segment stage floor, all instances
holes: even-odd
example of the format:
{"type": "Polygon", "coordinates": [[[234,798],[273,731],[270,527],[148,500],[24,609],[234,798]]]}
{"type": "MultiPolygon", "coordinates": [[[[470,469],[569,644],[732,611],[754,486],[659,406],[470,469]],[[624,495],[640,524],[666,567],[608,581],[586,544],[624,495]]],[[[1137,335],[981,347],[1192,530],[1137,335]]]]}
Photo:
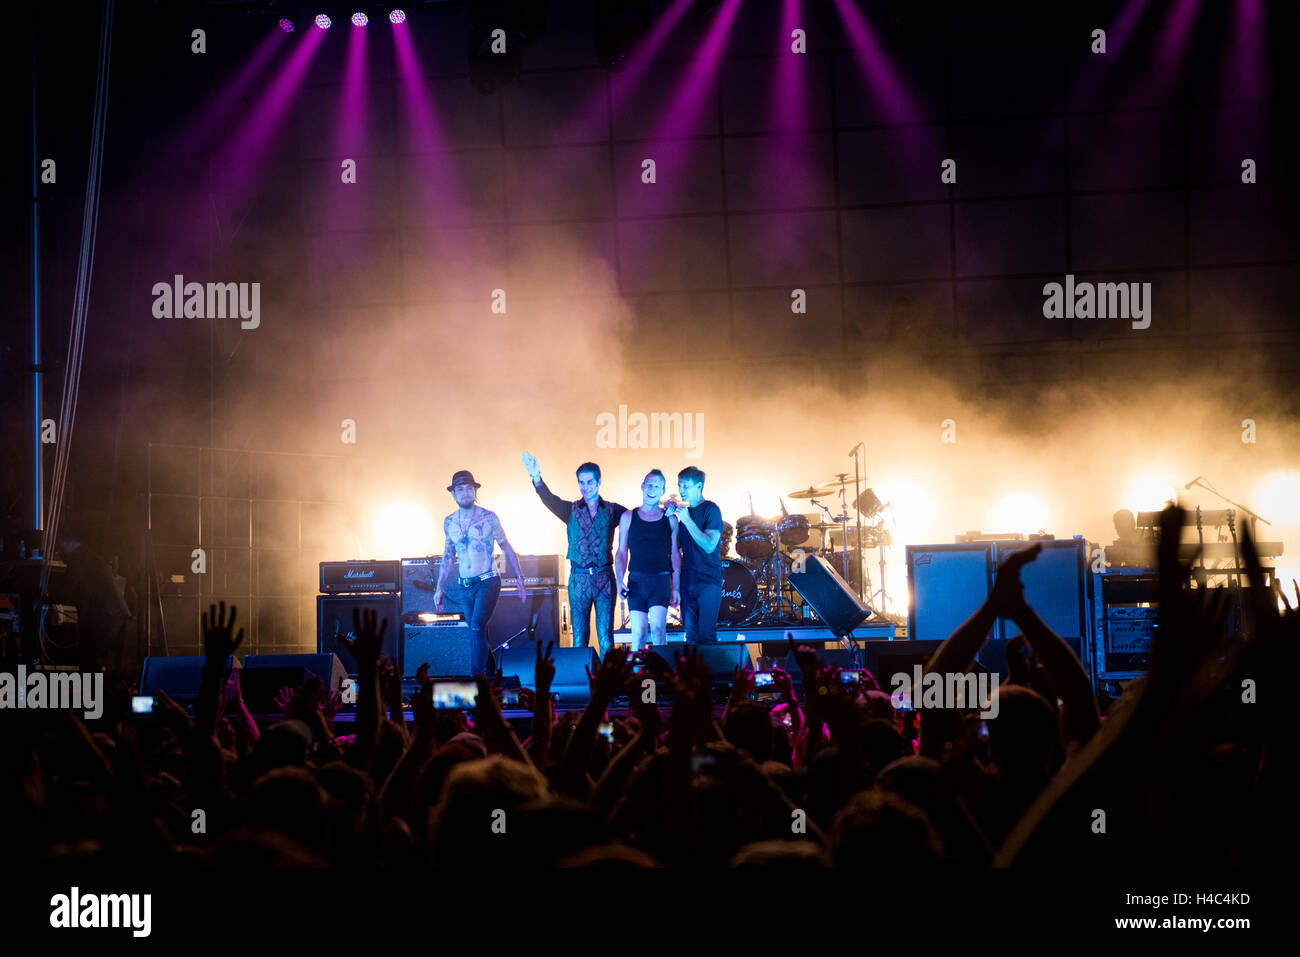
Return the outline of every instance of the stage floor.
{"type": "MultiPolygon", "coordinates": [[[[824,625],[793,625],[718,626],[716,640],[720,643],[747,643],[782,642],[792,638],[798,643],[813,643],[836,642],[836,638],[824,625]]],[[[858,641],[891,641],[899,637],[896,626],[890,622],[864,624],[853,630],[852,637],[858,641]]],[[[684,632],[670,627],[666,633],[668,644],[685,643],[684,632]]],[[[614,635],[615,644],[628,644],[631,640],[630,629],[616,629],[614,635]]]]}

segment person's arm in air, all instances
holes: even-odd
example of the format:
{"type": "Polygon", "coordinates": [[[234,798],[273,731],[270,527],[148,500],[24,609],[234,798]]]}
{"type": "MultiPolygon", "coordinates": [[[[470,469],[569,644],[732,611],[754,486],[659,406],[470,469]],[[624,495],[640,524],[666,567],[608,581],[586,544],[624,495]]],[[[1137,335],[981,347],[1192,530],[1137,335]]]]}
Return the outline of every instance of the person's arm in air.
{"type": "Polygon", "coordinates": [[[531,453],[524,453],[524,463],[538,496],[550,511],[563,522],[567,523],[572,515],[573,503],[564,500],[552,493],[541,478],[539,465],[531,453]]]}

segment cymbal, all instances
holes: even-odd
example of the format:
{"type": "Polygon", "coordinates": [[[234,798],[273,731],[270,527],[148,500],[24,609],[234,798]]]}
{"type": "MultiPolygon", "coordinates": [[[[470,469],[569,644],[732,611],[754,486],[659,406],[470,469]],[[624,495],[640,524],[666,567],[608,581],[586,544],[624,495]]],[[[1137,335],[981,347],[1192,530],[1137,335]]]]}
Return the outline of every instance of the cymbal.
{"type": "Polygon", "coordinates": [[[840,490],[840,485],[836,483],[826,483],[816,486],[810,486],[806,488],[787,493],[787,497],[807,499],[821,497],[835,493],[840,490]]]}

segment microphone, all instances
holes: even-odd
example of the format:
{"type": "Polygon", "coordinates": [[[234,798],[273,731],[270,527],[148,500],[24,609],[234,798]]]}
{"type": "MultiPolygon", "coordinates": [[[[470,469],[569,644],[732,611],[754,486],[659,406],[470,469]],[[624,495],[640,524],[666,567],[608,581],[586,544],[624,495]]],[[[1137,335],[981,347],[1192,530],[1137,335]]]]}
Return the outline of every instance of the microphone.
{"type": "Polygon", "coordinates": [[[1203,477],[1198,475],[1195,479],[1185,485],[1185,489],[1189,489],[1195,485],[1198,485],[1203,477]]]}

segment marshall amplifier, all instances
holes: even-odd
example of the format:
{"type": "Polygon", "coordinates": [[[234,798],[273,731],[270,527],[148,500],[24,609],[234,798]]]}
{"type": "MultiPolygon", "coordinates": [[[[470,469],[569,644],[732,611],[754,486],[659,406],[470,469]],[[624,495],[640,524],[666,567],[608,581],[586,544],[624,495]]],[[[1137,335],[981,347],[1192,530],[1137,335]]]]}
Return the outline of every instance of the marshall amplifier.
{"type": "Polygon", "coordinates": [[[320,593],[330,594],[374,592],[398,592],[401,579],[401,561],[358,561],[329,561],[320,563],[320,593]]]}

